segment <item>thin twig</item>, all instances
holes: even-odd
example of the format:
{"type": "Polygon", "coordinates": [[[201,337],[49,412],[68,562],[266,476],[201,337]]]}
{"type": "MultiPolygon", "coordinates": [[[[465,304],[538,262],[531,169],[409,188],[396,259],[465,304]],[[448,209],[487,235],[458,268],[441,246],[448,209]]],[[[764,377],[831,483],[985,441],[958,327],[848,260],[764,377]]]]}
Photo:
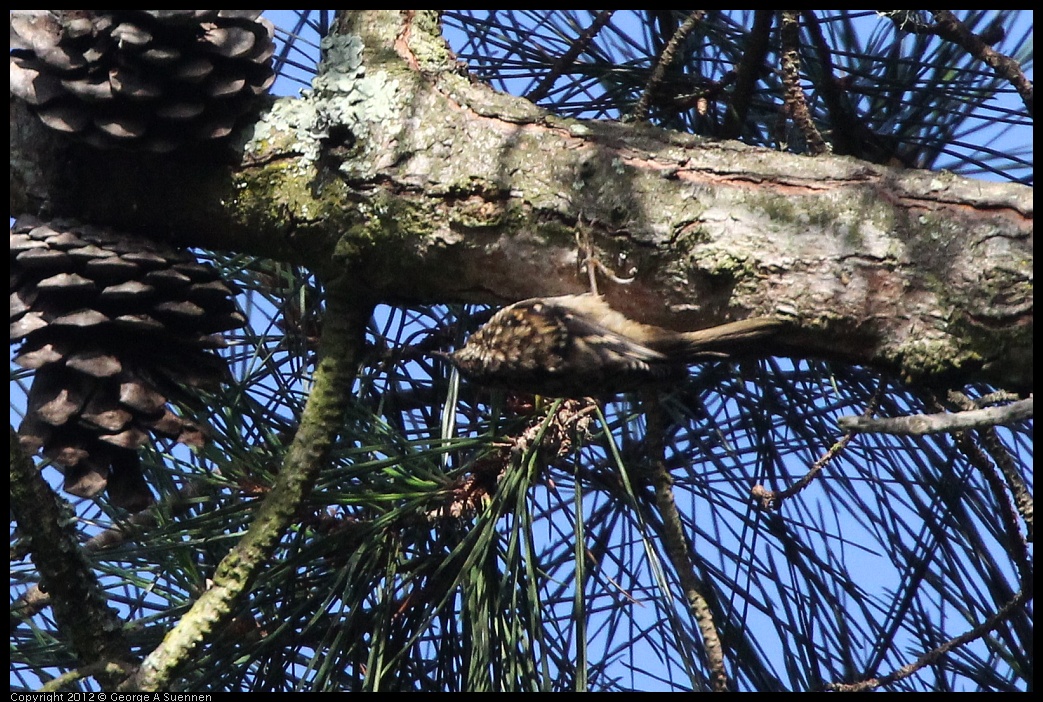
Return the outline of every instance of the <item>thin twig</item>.
{"type": "Polygon", "coordinates": [[[1009,451],[1002,444],[994,429],[990,428],[979,431],[980,442],[998,466],[1004,478],[1006,485],[1012,496],[1016,507],[1026,524],[1026,540],[1032,543],[1034,539],[1034,503],[1032,492],[1021,473],[1018,469],[1009,451]]]}
{"type": "Polygon", "coordinates": [[[1003,621],[1029,599],[1030,593],[1021,590],[1005,605],[980,625],[961,635],[953,638],[919,657],[916,661],[900,668],[889,675],[878,678],[872,678],[854,683],[831,683],[825,686],[825,690],[841,692],[859,692],[879,688],[906,678],[923,668],[933,663],[953,649],[982,637],[1003,621]]]}
{"type": "Polygon", "coordinates": [[[736,79],[729,108],[726,112],[724,129],[721,137],[728,139],[736,139],[742,136],[742,129],[747,117],[755,89],[764,66],[770,45],[770,34],[774,10],[756,10],[751,31],[745,43],[742,59],[736,68],[736,79]]]}
{"type": "MultiPolygon", "coordinates": [[[[164,497],[160,503],[152,505],[145,510],[130,515],[126,521],[118,523],[92,537],[81,545],[87,554],[118,545],[130,538],[137,538],[144,531],[158,524],[160,515],[165,513],[171,516],[177,516],[186,512],[191,505],[191,500],[200,494],[201,482],[194,482],[186,485],[175,494],[164,497]]],[[[51,594],[42,590],[39,584],[35,584],[10,605],[12,626],[31,617],[51,603],[51,594]]]]}
{"type": "MultiPolygon", "coordinates": [[[[1009,451],[1003,446],[993,426],[988,426],[976,432],[979,442],[992,458],[992,462],[969,440],[969,433],[956,434],[961,448],[992,488],[997,503],[1006,508],[1004,515],[1010,540],[1009,546],[1021,572],[1023,582],[1031,576],[1031,562],[1026,541],[1031,542],[1033,538],[1033,500],[1031,492],[1009,451]],[[1016,517],[1010,509],[1007,490],[1013,499],[1017,510],[1026,523],[1027,536],[1023,538],[1016,517]],[[998,466],[1003,476],[1003,481],[995,472],[993,462],[998,466]]],[[[973,408],[979,403],[960,392],[951,391],[947,395],[947,400],[958,408],[973,408]]]]}
{"type": "Polygon", "coordinates": [[[1003,525],[1007,540],[1006,547],[1018,568],[1020,581],[1023,587],[1025,582],[1031,582],[1033,570],[1026,541],[1021,532],[1017,513],[1011,504],[1003,482],[997,472],[995,466],[973,440],[969,432],[960,432],[955,435],[956,445],[983,478],[990,487],[997,510],[998,521],[1003,525]]]}
{"type": "Polygon", "coordinates": [[[651,101],[652,94],[656,92],[666,77],[667,72],[674,62],[677,53],[682,43],[696,26],[701,22],[706,13],[705,9],[692,12],[672,36],[657,59],[656,63],[643,93],[634,110],[634,118],[642,121],[647,120],[651,101]]]}
{"type": "Polygon", "coordinates": [[[831,143],[835,154],[853,155],[860,158],[865,157],[869,140],[878,140],[877,135],[871,132],[865,124],[859,120],[851,108],[852,103],[846,99],[841,83],[835,75],[831,49],[827,44],[817,17],[811,9],[800,12],[816,52],[821,78],[816,85],[828,112],[829,116],[831,143]]]}
{"type": "Polygon", "coordinates": [[[781,62],[782,81],[785,87],[785,104],[790,117],[803,136],[809,155],[817,155],[827,152],[828,148],[812,119],[800,81],[799,32],[799,11],[784,10],[781,17],[780,34],[782,47],[781,62]]]}
{"type": "MultiPolygon", "coordinates": [[[[791,486],[779,492],[772,491],[759,484],[751,487],[751,495],[759,507],[763,509],[778,509],[784,500],[797,494],[807,487],[823,468],[839,454],[859,432],[849,431],[840,439],[821,457],[813,464],[806,474],[791,486]]],[[[876,412],[882,395],[883,385],[881,383],[867,405],[862,416],[856,419],[868,419],[876,412]]]]}
{"type": "Polygon", "coordinates": [[[602,10],[595,18],[592,24],[578,37],[574,41],[567,52],[556,60],[548,73],[535,88],[525,95],[526,98],[535,103],[547,96],[558,78],[574,63],[581,53],[585,51],[600,31],[610,20],[616,10],[602,10]]]}
{"type": "Polygon", "coordinates": [[[1024,103],[1029,117],[1033,116],[1033,81],[1028,79],[1018,62],[1009,56],[996,51],[983,39],[947,9],[931,9],[931,13],[935,18],[935,24],[909,20],[906,10],[897,10],[882,15],[891,19],[899,30],[920,34],[935,34],[945,40],[961,46],[970,54],[992,69],[996,75],[1011,83],[1024,103]]]}
{"type": "Polygon", "coordinates": [[[963,48],[970,54],[992,68],[997,76],[1011,83],[1022,98],[1029,116],[1033,115],[1033,85],[1022,70],[1020,64],[1013,59],[995,50],[978,35],[973,32],[949,10],[931,10],[936,22],[932,31],[942,38],[957,44],[963,48]]]}
{"type": "Polygon", "coordinates": [[[709,600],[704,591],[706,587],[697,575],[690,554],[690,548],[676,504],[673,491],[673,480],[663,458],[664,412],[657,398],[652,397],[645,403],[649,407],[647,433],[656,503],[662,519],[662,538],[666,552],[677,574],[690,610],[702,635],[712,689],[719,692],[728,691],[728,680],[725,667],[723,647],[713,616],[713,611],[709,600]]]}

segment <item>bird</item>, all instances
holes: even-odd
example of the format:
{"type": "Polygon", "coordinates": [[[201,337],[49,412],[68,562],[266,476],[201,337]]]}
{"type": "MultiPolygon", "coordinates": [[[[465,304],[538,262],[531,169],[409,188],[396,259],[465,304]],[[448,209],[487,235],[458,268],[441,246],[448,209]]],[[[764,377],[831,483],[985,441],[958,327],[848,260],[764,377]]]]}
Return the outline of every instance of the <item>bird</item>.
{"type": "Polygon", "coordinates": [[[689,363],[733,357],[775,334],[784,324],[778,319],[761,316],[692,332],[678,332],[634,321],[612,307],[597,293],[526,299],[503,308],[468,338],[463,347],[452,353],[436,353],[456,367],[465,378],[480,385],[551,397],[598,397],[677,383],[687,377],[689,363]]]}

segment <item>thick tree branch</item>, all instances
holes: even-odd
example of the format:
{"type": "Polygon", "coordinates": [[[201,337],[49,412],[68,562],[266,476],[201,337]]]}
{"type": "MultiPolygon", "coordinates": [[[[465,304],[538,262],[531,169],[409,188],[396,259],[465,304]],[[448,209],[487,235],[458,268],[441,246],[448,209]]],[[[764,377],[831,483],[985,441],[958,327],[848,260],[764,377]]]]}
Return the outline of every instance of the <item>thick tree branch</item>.
{"type": "Polygon", "coordinates": [[[12,212],[69,213],[161,238],[269,256],[327,271],[351,268],[383,301],[502,301],[585,290],[575,239],[581,217],[600,262],[637,273],[633,284],[603,290],[612,304],[638,320],[688,330],[758,313],[791,317],[800,325],[778,352],[831,357],[893,369],[911,378],[951,374],[960,380],[985,379],[1012,389],[1032,386],[1032,189],[1023,186],[972,181],[947,174],[895,169],[827,155],[811,159],[648,127],[562,119],[462,76],[439,35],[431,13],[359,12],[329,47],[329,59],[310,96],[276,101],[260,116],[244,149],[224,170],[200,166],[200,156],[156,157],[102,154],[63,145],[12,105],[12,212]]]}
{"type": "Polygon", "coordinates": [[[168,690],[181,668],[191,660],[200,646],[210,641],[232,617],[236,603],[249,589],[269,560],[285,530],[296,514],[328,457],[330,446],[338,433],[364,344],[364,330],[373,308],[354,286],[341,279],[328,286],[328,303],[321,340],[321,357],[314,376],[314,382],[298,428],[272,489],[261,504],[249,530],[221,561],[215,573],[212,587],[197,600],[191,609],[165,637],[162,643],[149,654],[136,674],[125,682],[122,689],[147,691],[168,690]]]}

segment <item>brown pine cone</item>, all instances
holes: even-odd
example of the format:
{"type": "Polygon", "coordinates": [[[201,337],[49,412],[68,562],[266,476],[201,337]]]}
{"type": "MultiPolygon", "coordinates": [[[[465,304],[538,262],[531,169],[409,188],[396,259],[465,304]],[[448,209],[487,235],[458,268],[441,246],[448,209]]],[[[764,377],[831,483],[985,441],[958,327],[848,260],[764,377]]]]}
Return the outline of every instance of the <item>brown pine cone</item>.
{"type": "Polygon", "coordinates": [[[45,125],[97,147],[166,152],[187,143],[226,138],[272,84],[273,26],[255,10],[15,10],[10,15],[10,72],[11,94],[25,101],[45,125]]]}
{"type": "Polygon", "coordinates": [[[149,433],[195,445],[201,441],[201,428],[172,412],[167,400],[191,405],[197,389],[215,389],[228,375],[227,363],[213,351],[225,344],[215,333],[241,327],[246,320],[234,304],[235,286],[219,280],[218,271],[185,252],[141,238],[67,220],[41,221],[28,216],[19,218],[10,231],[11,308],[10,333],[12,343],[20,344],[13,362],[35,372],[18,435],[25,450],[42,453],[64,472],[66,491],[87,498],[106,488],[113,504],[135,511],[150,504],[152,497],[139,468],[138,449],[147,442],[149,433]]]}

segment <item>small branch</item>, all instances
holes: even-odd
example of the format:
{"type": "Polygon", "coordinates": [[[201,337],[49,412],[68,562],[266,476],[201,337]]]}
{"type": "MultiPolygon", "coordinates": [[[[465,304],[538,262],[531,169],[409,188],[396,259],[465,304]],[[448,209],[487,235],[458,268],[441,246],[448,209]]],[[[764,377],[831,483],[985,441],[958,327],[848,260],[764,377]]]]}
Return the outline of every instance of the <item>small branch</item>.
{"type": "Polygon", "coordinates": [[[704,592],[705,586],[696,573],[690,555],[690,549],[673,493],[673,480],[663,460],[663,443],[664,423],[663,410],[655,397],[646,403],[649,408],[647,433],[657,507],[662,519],[662,535],[665,549],[677,574],[690,610],[702,635],[712,689],[717,692],[728,692],[728,681],[725,667],[723,647],[713,616],[713,611],[709,600],[704,592]]]}
{"type": "Polygon", "coordinates": [[[92,677],[102,679],[107,676],[111,679],[121,679],[131,674],[137,666],[124,662],[97,662],[62,674],[48,681],[39,687],[35,692],[40,693],[59,693],[67,686],[72,693],[77,690],[71,686],[78,681],[92,677]]]}
{"type": "Polygon", "coordinates": [[[742,132],[756,86],[770,47],[770,34],[774,10],[756,10],[750,34],[746,41],[742,58],[736,70],[737,75],[729,108],[726,112],[724,129],[721,137],[728,139],[737,139],[742,136],[742,132]]]}
{"type": "Polygon", "coordinates": [[[844,124],[847,113],[845,109],[843,92],[839,89],[834,73],[835,69],[832,59],[832,51],[828,45],[820,24],[813,10],[800,11],[811,40],[811,46],[814,48],[822,77],[822,82],[818,85],[831,117],[831,121],[835,124],[844,124]]]}
{"type": "MultiPolygon", "coordinates": [[[[1016,517],[1009,505],[1003,486],[992,465],[971,439],[971,435],[960,430],[971,428],[983,429],[995,439],[994,430],[996,416],[1020,415],[1019,421],[1032,416],[1031,398],[1013,404],[988,409],[887,419],[872,419],[868,417],[844,417],[837,421],[843,426],[886,427],[880,431],[891,433],[931,433],[923,431],[894,431],[894,425],[908,429],[907,425],[920,423],[931,424],[935,422],[946,427],[935,431],[956,431],[958,446],[986,480],[998,505],[1005,506],[1001,514],[1009,542],[1007,546],[1018,567],[1021,590],[1006,604],[980,625],[924,654],[915,661],[881,678],[872,678],[853,683],[830,683],[824,689],[831,691],[856,692],[876,689],[911,676],[919,670],[934,663],[953,649],[982,637],[1032,598],[1033,571],[1027,546],[1020,536],[1016,517]],[[978,419],[985,413],[991,413],[991,421],[981,423],[978,419]],[[1021,406],[1011,410],[1016,404],[1021,406]]],[[[974,403],[967,397],[950,393],[949,400],[959,406],[974,407],[974,403]]],[[[1031,516],[1031,502],[1028,508],[1029,520],[1031,516]]]]}
{"type": "MultiPolygon", "coordinates": [[[[761,509],[778,509],[783,501],[801,492],[821,471],[832,460],[847,446],[858,432],[850,431],[839,440],[821,457],[815,462],[805,475],[788,488],[776,493],[759,484],[751,487],[751,495],[761,509]]],[[[877,409],[883,388],[881,383],[874,394],[861,417],[852,417],[852,419],[870,419],[877,409]]]]}
{"type": "MultiPolygon", "coordinates": [[[[1033,502],[1032,493],[1009,451],[1001,442],[993,426],[988,426],[977,431],[978,445],[971,441],[969,433],[956,434],[958,444],[992,488],[997,503],[1004,508],[1003,514],[1010,541],[1008,546],[1019,567],[1022,583],[1031,580],[1032,565],[1027,543],[1033,541],[1033,502]],[[1027,536],[1022,537],[1017,518],[1010,506],[1004,486],[1013,499],[1018,512],[1026,523],[1027,536]],[[1002,474],[1003,480],[995,473],[996,465],[1002,474]],[[988,452],[988,457],[979,449],[978,444],[988,452]]],[[[946,399],[960,409],[970,410],[988,399],[983,397],[975,401],[960,392],[950,391],[946,399]]]]}
{"type": "Polygon", "coordinates": [[[890,20],[900,32],[924,35],[934,35],[961,46],[970,54],[992,68],[996,75],[1012,84],[1021,96],[1025,104],[1029,116],[1033,115],[1033,84],[1023,72],[1019,63],[1009,57],[994,50],[990,45],[991,40],[986,40],[983,36],[973,32],[949,10],[931,10],[935,20],[934,25],[927,22],[919,15],[920,11],[899,10],[895,11],[878,11],[879,15],[890,20]]]}
{"type": "Polygon", "coordinates": [[[999,468],[1004,478],[1007,488],[1010,492],[1019,513],[1025,521],[1027,533],[1025,538],[1029,543],[1034,541],[1034,503],[1032,492],[1007,449],[1001,443],[994,429],[988,428],[979,432],[980,442],[989,453],[999,468]]]}
{"type": "MultiPolygon", "coordinates": [[[[37,467],[21,448],[16,432],[11,426],[9,453],[11,510],[23,539],[28,540],[30,556],[52,600],[52,611],[62,636],[68,638],[78,659],[85,665],[131,660],[130,646],[123,636],[122,623],[114,610],[109,607],[106,596],[78,539],[75,527],[77,522],[69,505],[55,494],[42,478],[37,467]]],[[[123,676],[112,672],[113,668],[103,665],[96,672],[99,681],[104,689],[113,689],[123,676]]]]}
{"type": "Polygon", "coordinates": [[[794,123],[804,137],[809,155],[817,155],[828,152],[828,148],[812,119],[800,81],[799,32],[799,11],[782,11],[780,34],[782,46],[781,63],[781,71],[785,92],[785,104],[794,123]]]}
{"type": "Polygon", "coordinates": [[[996,518],[1003,526],[1007,539],[1006,548],[1017,566],[1021,587],[1031,587],[1033,568],[1027,543],[1021,532],[1017,513],[1011,504],[1003,482],[997,472],[995,466],[981,450],[968,432],[960,432],[955,435],[956,445],[987,483],[991,491],[997,510],[996,518]]]}
{"type": "Polygon", "coordinates": [[[810,468],[796,483],[781,491],[777,492],[767,489],[762,484],[754,485],[751,489],[751,495],[761,509],[778,509],[785,500],[797,494],[807,487],[828,463],[840,453],[855,436],[856,432],[850,432],[839,440],[822,456],[810,468]]]}
{"type": "Polygon", "coordinates": [[[877,154],[872,152],[871,146],[881,141],[879,135],[875,134],[860,120],[852,107],[854,103],[846,98],[842,80],[837,78],[832,58],[832,52],[822,31],[820,23],[812,10],[806,10],[801,13],[817,55],[817,59],[820,65],[821,79],[817,84],[818,90],[828,111],[832,149],[835,154],[850,155],[880,163],[885,163],[895,154],[891,153],[877,154]]]}
{"type": "Polygon", "coordinates": [[[963,634],[948,641],[923,655],[915,661],[881,678],[872,678],[854,683],[831,683],[825,686],[825,690],[841,692],[858,692],[876,689],[906,678],[923,668],[933,663],[953,649],[982,637],[1004,620],[1030,598],[1031,594],[1021,590],[1009,602],[980,625],[963,634]]]}
{"type": "Polygon", "coordinates": [[[838,425],[842,430],[868,433],[884,433],[902,435],[917,435],[952,432],[1001,425],[1010,425],[1033,417],[1033,401],[1032,397],[1006,405],[953,413],[943,413],[927,415],[915,415],[891,418],[877,418],[848,416],[837,418],[838,425]]]}
{"type": "MultiPolygon", "coordinates": [[[[144,531],[158,524],[160,514],[167,514],[177,516],[186,512],[191,505],[191,500],[200,494],[199,483],[189,483],[175,494],[166,496],[159,504],[154,504],[147,509],[133,514],[124,522],[119,523],[95,535],[82,544],[82,548],[88,554],[119,545],[130,538],[137,538],[144,531]]],[[[11,604],[11,624],[12,628],[36,614],[51,603],[51,595],[36,584],[31,587],[11,604]]]]}
{"type": "Polygon", "coordinates": [[[700,23],[705,15],[706,10],[698,10],[693,12],[677,30],[670,39],[659,56],[643,93],[634,111],[634,118],[643,121],[648,119],[651,97],[657,90],[663,82],[669,69],[674,62],[677,53],[682,43],[696,26],[700,23]]]}
{"type": "Polygon", "coordinates": [[[933,28],[933,33],[964,48],[967,52],[993,69],[997,76],[1012,84],[1022,98],[1029,116],[1033,115],[1033,84],[1023,72],[1019,63],[1011,58],[996,51],[978,35],[973,32],[949,10],[932,10],[936,23],[933,28]]]}
{"type": "Polygon", "coordinates": [[[535,103],[547,96],[558,78],[574,63],[581,53],[585,51],[600,31],[610,20],[616,10],[602,10],[587,29],[578,37],[574,41],[567,52],[556,61],[548,73],[541,81],[538,86],[524,96],[535,103]]]}

